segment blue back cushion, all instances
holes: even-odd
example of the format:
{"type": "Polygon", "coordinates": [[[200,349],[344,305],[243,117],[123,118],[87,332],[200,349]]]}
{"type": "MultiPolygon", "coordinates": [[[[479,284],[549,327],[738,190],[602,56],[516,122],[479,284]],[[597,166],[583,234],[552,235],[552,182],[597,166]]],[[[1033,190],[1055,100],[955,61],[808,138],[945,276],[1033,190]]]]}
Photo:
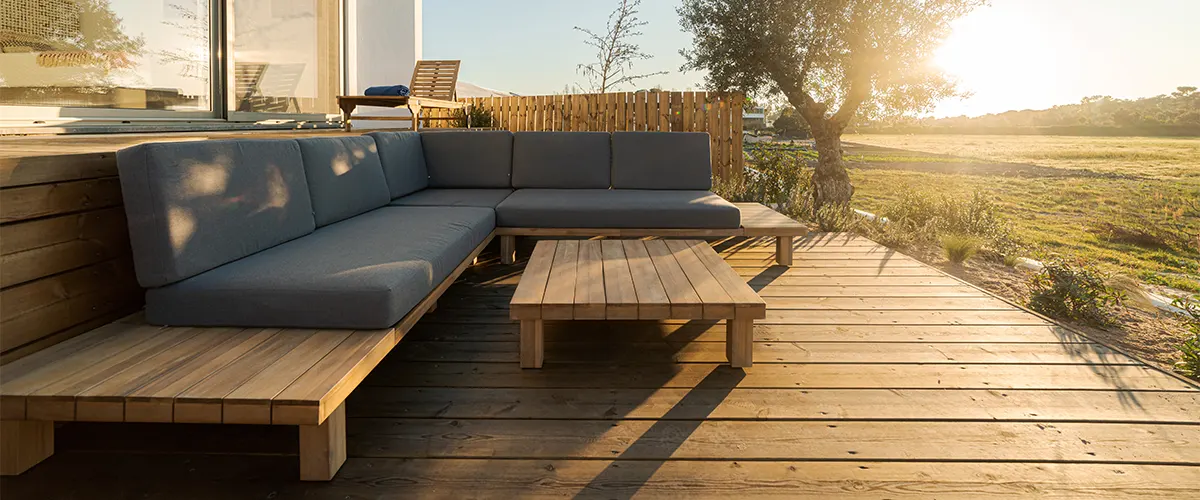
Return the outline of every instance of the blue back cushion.
{"type": "Polygon", "coordinates": [[[311,138],[297,140],[302,153],[305,173],[309,188],[316,225],[320,227],[349,218],[386,205],[390,202],[389,190],[378,155],[375,141],[370,136],[311,138]]]}
{"type": "Polygon", "coordinates": [[[138,281],[143,287],[158,287],[179,281],[313,232],[315,224],[299,146],[295,140],[222,140],[167,143],[148,143],[120,150],[117,154],[118,166],[138,281]]]}
{"type": "Polygon", "coordinates": [[[712,186],[712,180],[709,135],[705,133],[661,132],[614,132],[612,139],[613,164],[612,169],[612,188],[617,189],[709,190],[712,186]]]}
{"type": "Polygon", "coordinates": [[[611,161],[610,134],[606,132],[519,132],[514,134],[512,183],[514,188],[607,189],[611,182],[610,175],[611,161]]]}
{"type": "Polygon", "coordinates": [[[507,131],[442,131],[442,132],[421,132],[422,143],[429,175],[429,188],[511,188],[513,134],[507,131]]]}
{"type": "Polygon", "coordinates": [[[374,132],[367,134],[375,140],[391,198],[395,199],[428,188],[429,176],[423,151],[420,134],[416,132],[374,132]]]}

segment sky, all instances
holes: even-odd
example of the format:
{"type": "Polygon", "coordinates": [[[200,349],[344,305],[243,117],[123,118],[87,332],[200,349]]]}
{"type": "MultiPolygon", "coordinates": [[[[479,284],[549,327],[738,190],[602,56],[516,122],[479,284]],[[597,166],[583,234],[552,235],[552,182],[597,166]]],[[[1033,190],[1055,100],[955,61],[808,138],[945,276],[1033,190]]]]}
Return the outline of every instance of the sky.
{"type": "MultiPolygon", "coordinates": [[[[935,63],[959,81],[959,89],[971,93],[970,98],[946,100],[937,106],[934,116],[973,116],[1016,109],[1042,109],[1058,104],[1070,104],[1092,95],[1132,98],[1166,94],[1181,85],[1200,86],[1200,0],[992,0],[990,4],[955,22],[953,33],[935,55],[935,63]]],[[[562,92],[565,85],[587,83],[575,66],[595,58],[594,50],[584,44],[585,36],[572,28],[577,25],[601,31],[617,0],[424,0],[424,58],[464,60],[460,78],[482,86],[528,95],[562,92]]],[[[691,35],[682,31],[675,10],[682,0],[643,0],[640,18],[648,23],[637,41],[653,58],[635,65],[637,72],[669,71],[641,82],[637,88],[659,87],[676,90],[703,89],[703,73],[679,71],[684,61],[678,50],[690,46],[691,35]]]]}

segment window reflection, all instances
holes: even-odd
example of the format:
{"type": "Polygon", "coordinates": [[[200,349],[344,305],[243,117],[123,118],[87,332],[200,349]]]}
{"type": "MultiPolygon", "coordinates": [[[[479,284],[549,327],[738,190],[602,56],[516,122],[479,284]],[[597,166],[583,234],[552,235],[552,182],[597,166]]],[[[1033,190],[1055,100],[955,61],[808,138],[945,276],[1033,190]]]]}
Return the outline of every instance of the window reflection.
{"type": "Polygon", "coordinates": [[[211,72],[209,0],[2,0],[0,4],[0,105],[46,106],[194,111],[211,111],[211,72]]]}
{"type": "Polygon", "coordinates": [[[234,85],[231,109],[235,111],[278,113],[333,113],[337,111],[333,98],[339,87],[340,44],[338,0],[234,0],[232,4],[233,56],[233,77],[234,85]]]}

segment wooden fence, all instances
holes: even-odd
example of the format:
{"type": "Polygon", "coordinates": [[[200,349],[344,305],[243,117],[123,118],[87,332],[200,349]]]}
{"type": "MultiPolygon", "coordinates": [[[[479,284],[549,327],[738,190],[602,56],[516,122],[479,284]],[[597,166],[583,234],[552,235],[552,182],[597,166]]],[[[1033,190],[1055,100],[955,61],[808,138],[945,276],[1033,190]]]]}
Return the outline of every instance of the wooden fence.
{"type": "Polygon", "coordinates": [[[460,99],[476,107],[488,110],[494,118],[493,127],[514,131],[643,131],[708,132],[711,137],[711,151],[714,176],[726,178],[730,175],[740,176],[743,168],[742,140],[744,95],[735,93],[679,92],[628,92],[619,93],[494,97],[460,99]]]}

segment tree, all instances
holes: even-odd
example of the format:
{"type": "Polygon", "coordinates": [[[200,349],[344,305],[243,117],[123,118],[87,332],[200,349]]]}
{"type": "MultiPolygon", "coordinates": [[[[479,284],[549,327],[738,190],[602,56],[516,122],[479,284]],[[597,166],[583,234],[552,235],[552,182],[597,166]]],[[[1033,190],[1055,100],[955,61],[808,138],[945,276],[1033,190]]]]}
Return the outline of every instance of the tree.
{"type": "Polygon", "coordinates": [[[633,74],[633,65],[636,61],[652,59],[651,55],[642,52],[639,45],[634,43],[633,39],[643,34],[638,29],[648,24],[637,17],[641,0],[621,0],[621,4],[610,14],[604,35],[576,26],[574,29],[587,35],[586,44],[597,49],[597,62],[578,65],[578,71],[586,77],[593,92],[604,93],[621,85],[635,82],[645,78],[666,74],[665,71],[641,74],[633,74]]]}
{"type": "Polygon", "coordinates": [[[808,124],[820,155],[813,177],[814,207],[832,205],[847,206],[854,191],[842,161],[841,134],[857,115],[897,115],[929,110],[938,100],[958,94],[952,82],[929,64],[934,51],[951,30],[949,24],[987,0],[686,0],[678,10],[684,30],[694,34],[692,48],[681,51],[686,60],[683,69],[707,70],[706,85],[713,91],[739,90],[749,93],[782,93],[808,124]]]}

